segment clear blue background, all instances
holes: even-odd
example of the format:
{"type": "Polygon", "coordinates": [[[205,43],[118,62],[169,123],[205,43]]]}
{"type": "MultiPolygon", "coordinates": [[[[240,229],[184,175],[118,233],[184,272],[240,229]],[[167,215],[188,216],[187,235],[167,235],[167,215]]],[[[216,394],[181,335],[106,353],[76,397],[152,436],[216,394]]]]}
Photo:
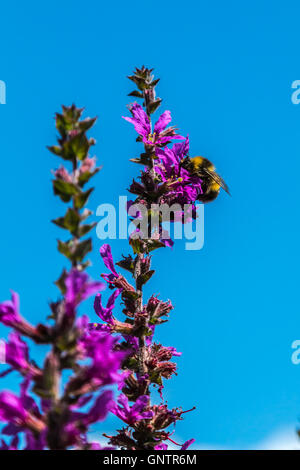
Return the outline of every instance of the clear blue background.
{"type": "MultiPolygon", "coordinates": [[[[300,411],[300,368],[291,363],[291,342],[300,337],[299,292],[299,242],[300,107],[291,103],[291,82],[300,78],[299,35],[300,7],[297,1],[172,1],[90,2],[69,1],[29,2],[7,2],[1,5],[1,56],[0,79],[7,83],[7,105],[0,105],[1,151],[1,270],[0,299],[8,299],[10,287],[20,293],[22,312],[33,322],[42,321],[49,312],[47,302],[58,294],[53,283],[66,261],[56,251],[56,239],[64,234],[49,221],[62,214],[63,206],[52,194],[50,169],[60,164],[44,147],[55,143],[54,113],[64,103],[87,107],[86,115],[100,117],[92,134],[97,140],[95,152],[104,169],[95,179],[96,188],[88,206],[94,210],[102,202],[116,202],[140,169],[127,159],[137,156],[139,148],[132,127],[120,118],[126,113],[127,93],[133,89],[126,77],[135,66],[150,65],[161,79],[157,92],[164,100],[162,110],[169,109],[180,132],[191,135],[191,154],[203,154],[213,161],[230,186],[233,197],[222,194],[215,203],[205,207],[205,247],[199,252],[185,251],[183,243],[177,243],[174,249],[157,252],[152,260],[158,272],[147,289],[172,300],[176,307],[169,322],[160,328],[158,339],[184,352],[179,361],[179,375],[165,385],[170,406],[197,407],[177,428],[177,439],[197,438],[197,444],[229,448],[252,448],[278,430],[296,428],[300,411]]],[[[101,242],[94,234],[93,266],[89,273],[98,279],[103,268],[98,252],[101,242]]],[[[115,258],[128,251],[126,241],[114,241],[112,245],[115,258]]],[[[0,386],[12,387],[17,377],[11,375],[0,386]]],[[[113,429],[117,424],[113,419],[100,429],[113,429]]],[[[5,337],[8,331],[1,327],[0,335],[5,337]]]]}

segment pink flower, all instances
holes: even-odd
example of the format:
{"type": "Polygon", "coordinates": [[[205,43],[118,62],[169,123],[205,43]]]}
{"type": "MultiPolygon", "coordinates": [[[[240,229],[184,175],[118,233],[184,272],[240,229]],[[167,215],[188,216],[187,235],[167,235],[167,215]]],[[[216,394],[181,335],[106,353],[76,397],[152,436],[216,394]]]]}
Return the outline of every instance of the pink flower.
{"type": "Polygon", "coordinates": [[[68,172],[65,167],[61,166],[54,172],[55,177],[64,181],[65,182],[72,182],[72,177],[68,172]]]}
{"type": "Polygon", "coordinates": [[[82,163],[79,171],[81,172],[79,173],[83,173],[92,171],[94,168],[96,163],[96,159],[93,157],[94,158],[87,157],[82,163]]]}

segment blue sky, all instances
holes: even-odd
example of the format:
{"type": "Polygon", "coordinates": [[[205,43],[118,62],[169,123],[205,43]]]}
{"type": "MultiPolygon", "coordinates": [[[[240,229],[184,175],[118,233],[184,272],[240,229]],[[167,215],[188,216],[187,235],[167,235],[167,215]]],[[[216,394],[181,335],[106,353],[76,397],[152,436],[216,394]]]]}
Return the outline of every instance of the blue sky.
{"type": "MultiPolygon", "coordinates": [[[[300,414],[300,367],[291,363],[291,342],[300,338],[299,291],[299,209],[298,176],[300,172],[300,107],[291,103],[292,82],[300,78],[299,41],[299,1],[275,2],[202,1],[102,2],[54,1],[41,3],[30,0],[20,4],[7,3],[1,6],[1,57],[0,78],[7,84],[7,105],[0,105],[1,141],[1,270],[0,299],[8,299],[10,287],[20,293],[23,313],[33,322],[42,321],[48,313],[47,301],[57,295],[52,283],[58,276],[64,263],[63,257],[56,253],[56,239],[63,234],[49,221],[62,214],[62,204],[52,195],[50,170],[60,162],[45,149],[55,141],[54,114],[63,103],[86,107],[86,115],[100,117],[92,135],[98,140],[95,152],[104,170],[95,178],[96,188],[88,206],[94,210],[102,202],[115,203],[138,173],[138,167],[127,161],[139,153],[133,129],[120,117],[126,113],[127,94],[132,88],[126,77],[136,65],[153,66],[161,80],[157,91],[164,100],[162,110],[169,109],[180,132],[191,136],[191,154],[201,154],[212,160],[231,188],[232,198],[223,193],[215,203],[205,207],[205,246],[200,252],[186,251],[179,241],[173,250],[158,251],[153,260],[157,273],[147,289],[172,300],[176,307],[169,322],[160,328],[157,339],[184,352],[179,363],[179,375],[166,385],[170,406],[197,407],[178,427],[176,435],[181,439],[195,437],[198,444],[229,448],[250,448],[281,430],[296,428],[300,414]]],[[[104,268],[97,253],[101,243],[94,234],[93,266],[89,273],[97,279],[104,268]]],[[[114,241],[112,246],[115,259],[127,251],[126,241],[114,241]]],[[[12,388],[17,376],[10,376],[1,383],[12,388]]],[[[111,431],[116,421],[111,420],[107,424],[111,431]]],[[[5,337],[7,330],[1,327],[0,336],[5,337]]]]}

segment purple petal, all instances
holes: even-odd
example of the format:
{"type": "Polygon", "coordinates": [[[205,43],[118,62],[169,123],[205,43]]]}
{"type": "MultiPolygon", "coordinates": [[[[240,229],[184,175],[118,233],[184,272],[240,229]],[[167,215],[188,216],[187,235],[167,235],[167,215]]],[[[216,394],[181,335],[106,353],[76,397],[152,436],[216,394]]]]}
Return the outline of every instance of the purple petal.
{"type": "Polygon", "coordinates": [[[0,421],[6,421],[10,422],[12,419],[17,418],[23,421],[26,419],[27,413],[23,406],[21,399],[12,393],[7,391],[0,392],[0,421]]]}
{"type": "Polygon", "coordinates": [[[170,111],[167,110],[161,115],[156,123],[154,128],[154,132],[157,134],[160,134],[167,126],[171,121],[171,115],[170,111]]]}
{"type": "Polygon", "coordinates": [[[108,323],[112,323],[113,319],[111,310],[103,307],[102,305],[101,298],[102,298],[101,294],[97,294],[94,301],[94,308],[95,312],[104,322],[108,323]]]}
{"type": "Polygon", "coordinates": [[[149,396],[147,395],[143,395],[138,398],[132,407],[135,411],[142,411],[149,403],[149,396]]]}
{"type": "Polygon", "coordinates": [[[186,450],[191,444],[195,442],[195,439],[191,439],[187,441],[182,445],[181,450],[186,450]]]}
{"type": "Polygon", "coordinates": [[[92,423],[104,420],[108,412],[113,398],[113,394],[111,390],[107,390],[100,395],[88,413],[85,419],[86,423],[92,423]]]}
{"type": "Polygon", "coordinates": [[[125,120],[133,124],[135,129],[138,134],[146,137],[150,134],[151,130],[151,126],[147,115],[143,109],[138,103],[134,103],[131,107],[130,110],[133,116],[132,118],[128,117],[123,117],[125,120]]]}
{"type": "Polygon", "coordinates": [[[100,255],[102,256],[105,266],[117,277],[119,276],[115,270],[114,264],[112,256],[111,249],[110,245],[106,244],[104,244],[100,249],[100,255]]]}
{"type": "Polygon", "coordinates": [[[116,289],[113,293],[109,298],[107,304],[107,308],[111,310],[113,310],[115,306],[115,302],[117,298],[120,294],[122,291],[122,289],[116,289]]]}

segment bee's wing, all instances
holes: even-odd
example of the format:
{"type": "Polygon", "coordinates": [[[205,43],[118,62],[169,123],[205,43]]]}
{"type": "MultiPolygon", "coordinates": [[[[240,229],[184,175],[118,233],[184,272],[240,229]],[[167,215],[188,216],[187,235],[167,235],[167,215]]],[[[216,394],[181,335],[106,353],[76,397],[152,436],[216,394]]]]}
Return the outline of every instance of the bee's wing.
{"type": "Polygon", "coordinates": [[[215,172],[205,168],[202,170],[207,174],[218,184],[230,195],[231,195],[228,187],[224,180],[215,172]]]}

